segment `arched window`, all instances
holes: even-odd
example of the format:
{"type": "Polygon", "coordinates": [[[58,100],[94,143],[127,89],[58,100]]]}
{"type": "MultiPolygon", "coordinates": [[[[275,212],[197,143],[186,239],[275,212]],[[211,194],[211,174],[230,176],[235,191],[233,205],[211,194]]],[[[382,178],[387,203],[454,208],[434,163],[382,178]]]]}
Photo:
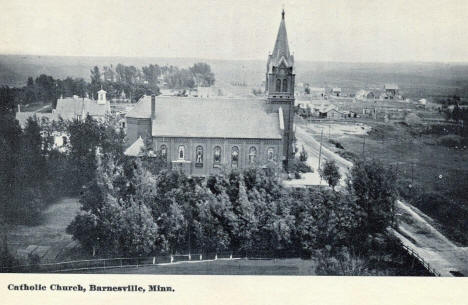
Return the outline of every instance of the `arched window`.
{"type": "Polygon", "coordinates": [[[251,148],[250,146],[249,153],[249,164],[255,164],[256,160],[257,151],[256,147],[252,146],[251,148]]]}
{"type": "Polygon", "coordinates": [[[203,148],[202,146],[198,146],[196,147],[195,156],[195,167],[203,167],[203,148]]]}
{"type": "Polygon", "coordinates": [[[274,161],[275,157],[275,152],[274,148],[270,147],[269,149],[268,147],[267,154],[267,160],[270,161],[274,161]]]}
{"type": "Polygon", "coordinates": [[[160,152],[162,159],[166,161],[167,159],[167,146],[164,144],[160,146],[160,152]]]}
{"type": "Polygon", "coordinates": [[[287,79],[284,79],[283,82],[283,89],[282,87],[283,90],[281,91],[286,92],[288,91],[288,86],[287,79]]]}
{"type": "Polygon", "coordinates": [[[237,146],[233,146],[235,147],[232,147],[231,158],[231,164],[232,168],[236,168],[238,167],[239,155],[239,148],[237,146]]]}
{"type": "Polygon", "coordinates": [[[214,149],[213,155],[213,159],[214,167],[218,167],[221,163],[221,147],[219,146],[215,146],[214,149]]]}
{"type": "Polygon", "coordinates": [[[281,92],[281,81],[282,80],[278,79],[276,81],[276,92],[281,92]]]}
{"type": "Polygon", "coordinates": [[[178,158],[181,160],[185,159],[185,147],[182,145],[180,145],[178,149],[178,158]]]}

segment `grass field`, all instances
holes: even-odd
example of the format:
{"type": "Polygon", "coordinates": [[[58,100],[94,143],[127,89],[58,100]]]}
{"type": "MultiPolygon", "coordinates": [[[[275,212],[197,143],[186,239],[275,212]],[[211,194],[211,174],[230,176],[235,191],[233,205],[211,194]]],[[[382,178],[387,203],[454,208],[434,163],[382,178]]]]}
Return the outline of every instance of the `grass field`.
{"type": "MultiPolygon", "coordinates": [[[[332,132],[328,135],[328,123],[315,122],[307,127],[316,139],[320,140],[320,131],[322,126],[324,131],[323,145],[336,152],[346,151],[367,159],[379,159],[384,165],[391,166],[396,172],[398,177],[403,179],[413,186],[410,192],[417,188],[425,192],[452,194],[448,197],[459,201],[464,201],[463,195],[464,186],[468,180],[468,151],[464,149],[449,148],[438,144],[438,137],[434,135],[420,134],[421,127],[413,127],[397,122],[386,123],[369,120],[365,123],[373,128],[367,135],[332,133],[340,128],[331,128],[332,132]],[[339,142],[345,149],[340,149],[330,142],[329,139],[339,142]]],[[[424,212],[438,219],[440,223],[445,223],[445,228],[439,224],[438,228],[448,233],[449,237],[464,244],[467,239],[467,233],[459,229],[457,234],[451,231],[450,224],[455,219],[446,219],[436,213],[431,214],[429,210],[424,212]]],[[[467,220],[459,219],[460,224],[467,220]]],[[[350,122],[341,124],[355,124],[350,122]]]]}
{"type": "Polygon", "coordinates": [[[136,274],[180,274],[203,275],[315,275],[315,261],[309,260],[293,259],[263,260],[227,260],[207,261],[192,263],[183,263],[160,266],[150,266],[121,268],[100,270],[93,270],[88,273],[114,273],[121,274],[125,273],[136,274]]]}
{"type": "Polygon", "coordinates": [[[79,211],[80,205],[77,198],[63,198],[56,203],[52,204],[46,208],[41,216],[42,220],[40,224],[36,226],[18,225],[13,226],[9,229],[8,236],[8,245],[10,252],[20,257],[27,257],[28,253],[32,253],[36,254],[41,258],[41,262],[51,262],[64,259],[65,250],[69,248],[74,243],[71,236],[64,231],[79,211]]]}

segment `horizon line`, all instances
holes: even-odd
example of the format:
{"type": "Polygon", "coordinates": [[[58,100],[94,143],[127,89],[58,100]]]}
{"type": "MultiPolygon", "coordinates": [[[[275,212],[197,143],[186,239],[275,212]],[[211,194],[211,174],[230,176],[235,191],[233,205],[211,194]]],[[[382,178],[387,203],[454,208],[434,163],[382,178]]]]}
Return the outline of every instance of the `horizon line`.
{"type": "MultiPolygon", "coordinates": [[[[147,58],[170,59],[192,59],[196,60],[219,61],[266,61],[266,59],[243,58],[235,58],[231,59],[221,58],[213,58],[191,57],[178,57],[156,56],[139,56],[117,55],[72,55],[36,54],[6,53],[0,53],[0,56],[19,56],[42,57],[61,57],[80,58],[78,57],[87,58],[129,58],[127,59],[136,58],[147,58]]],[[[464,61],[442,61],[430,60],[426,61],[422,60],[413,60],[391,61],[356,61],[334,60],[316,59],[318,60],[302,60],[298,58],[297,61],[299,62],[322,63],[337,63],[360,64],[397,64],[402,63],[425,64],[468,64],[468,60],[464,61]]]]}

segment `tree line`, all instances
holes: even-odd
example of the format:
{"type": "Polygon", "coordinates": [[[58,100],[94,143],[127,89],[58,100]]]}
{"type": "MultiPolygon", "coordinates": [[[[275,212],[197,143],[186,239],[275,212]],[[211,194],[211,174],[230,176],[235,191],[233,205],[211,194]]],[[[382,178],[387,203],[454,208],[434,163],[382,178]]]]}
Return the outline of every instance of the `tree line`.
{"type": "Polygon", "coordinates": [[[205,63],[196,63],[188,68],[180,68],[173,66],[160,66],[156,64],[152,64],[138,68],[134,66],[127,66],[120,64],[116,66],[104,66],[101,70],[97,65],[90,70],[90,81],[80,78],[68,77],[64,79],[56,79],[51,76],[43,74],[35,78],[28,77],[26,85],[20,88],[10,88],[5,86],[0,88],[0,106],[3,110],[13,112],[17,105],[25,105],[34,103],[51,104],[54,109],[58,98],[75,96],[97,98],[97,93],[101,88],[107,91],[109,98],[122,98],[122,92],[126,99],[132,102],[136,102],[145,94],[159,94],[159,87],[166,87],[172,89],[189,89],[199,86],[210,86],[214,84],[215,78],[210,66],[205,63]]]}
{"type": "Polygon", "coordinates": [[[258,251],[266,251],[274,255],[297,255],[309,258],[326,251],[327,257],[352,253],[364,257],[371,251],[379,252],[383,245],[388,245],[390,239],[386,233],[386,228],[394,225],[396,191],[394,183],[394,172],[385,168],[377,161],[360,162],[355,165],[348,180],[346,191],[338,192],[331,189],[290,189],[283,187],[278,178],[258,168],[227,172],[205,178],[189,177],[180,172],[160,167],[153,169],[154,159],[150,157],[142,159],[126,158],[117,160],[111,156],[100,156],[95,177],[87,186],[81,198],[83,213],[77,216],[67,229],[88,253],[102,257],[162,255],[180,253],[208,253],[228,251],[241,255],[258,251]]]}

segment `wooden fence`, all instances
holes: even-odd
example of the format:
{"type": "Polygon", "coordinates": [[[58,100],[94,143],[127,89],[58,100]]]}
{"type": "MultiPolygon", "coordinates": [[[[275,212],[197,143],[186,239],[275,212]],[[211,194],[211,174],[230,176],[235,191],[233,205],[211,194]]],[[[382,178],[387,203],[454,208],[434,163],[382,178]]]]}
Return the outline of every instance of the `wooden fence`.
{"type": "Polygon", "coordinates": [[[82,260],[67,261],[63,262],[38,264],[21,265],[9,267],[0,267],[0,272],[5,273],[11,272],[18,273],[29,273],[33,272],[48,273],[73,272],[104,269],[119,268],[136,267],[154,265],[168,265],[177,263],[192,262],[190,263],[223,260],[236,260],[241,259],[258,260],[279,258],[285,256],[289,256],[289,253],[275,253],[264,251],[251,251],[247,252],[229,252],[207,253],[195,253],[183,254],[165,255],[144,257],[122,258],[105,258],[82,260]]]}

